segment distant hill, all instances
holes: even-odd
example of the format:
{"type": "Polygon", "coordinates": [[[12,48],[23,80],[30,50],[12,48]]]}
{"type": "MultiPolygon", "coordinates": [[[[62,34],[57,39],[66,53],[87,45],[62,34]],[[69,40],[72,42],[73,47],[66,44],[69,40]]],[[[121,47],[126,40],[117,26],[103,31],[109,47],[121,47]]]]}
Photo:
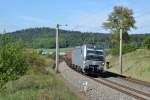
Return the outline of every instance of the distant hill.
{"type": "MultiPolygon", "coordinates": [[[[53,28],[48,28],[45,27],[41,28],[31,28],[18,31],[9,33],[6,34],[8,34],[12,37],[12,41],[15,42],[19,40],[22,40],[28,47],[37,48],[54,48],[55,46],[55,29],[53,28]]],[[[84,44],[88,44],[95,43],[104,46],[106,48],[112,47],[111,40],[111,34],[101,33],[93,33],[87,32],[83,33],[78,31],[74,31],[60,30],[59,38],[60,46],[61,47],[65,48],[67,47],[71,47],[84,44]]],[[[130,35],[131,37],[131,41],[133,45],[137,46],[141,45],[141,43],[146,36],[150,34],[144,35],[146,34],[133,34],[135,35],[130,35]]]]}

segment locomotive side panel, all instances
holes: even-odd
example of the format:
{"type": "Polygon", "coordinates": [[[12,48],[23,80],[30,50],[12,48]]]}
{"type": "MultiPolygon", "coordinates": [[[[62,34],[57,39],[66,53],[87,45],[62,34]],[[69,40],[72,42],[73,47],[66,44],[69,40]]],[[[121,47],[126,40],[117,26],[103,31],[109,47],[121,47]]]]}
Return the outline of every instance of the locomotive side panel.
{"type": "Polygon", "coordinates": [[[81,50],[82,52],[81,47],[78,47],[74,49],[72,53],[72,64],[76,65],[77,66],[82,66],[83,59],[82,58],[82,54],[81,50]]]}

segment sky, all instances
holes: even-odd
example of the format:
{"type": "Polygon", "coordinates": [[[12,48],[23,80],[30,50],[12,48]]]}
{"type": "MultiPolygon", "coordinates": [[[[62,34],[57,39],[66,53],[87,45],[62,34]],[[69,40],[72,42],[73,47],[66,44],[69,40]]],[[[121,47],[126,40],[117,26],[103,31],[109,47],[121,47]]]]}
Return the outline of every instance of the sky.
{"type": "Polygon", "coordinates": [[[105,22],[108,16],[113,10],[114,6],[122,6],[127,7],[133,10],[135,19],[136,19],[136,25],[137,29],[136,30],[134,29],[128,32],[132,34],[137,33],[137,34],[144,33],[150,33],[150,8],[149,3],[150,5],[150,0],[0,0],[0,33],[1,33],[5,30],[7,31],[5,32],[10,32],[14,31],[28,28],[41,27],[49,27],[53,28],[58,24],[66,24],[69,26],[65,27],[60,27],[63,29],[76,31],[89,32],[109,32],[102,28],[102,23],[105,22]]]}

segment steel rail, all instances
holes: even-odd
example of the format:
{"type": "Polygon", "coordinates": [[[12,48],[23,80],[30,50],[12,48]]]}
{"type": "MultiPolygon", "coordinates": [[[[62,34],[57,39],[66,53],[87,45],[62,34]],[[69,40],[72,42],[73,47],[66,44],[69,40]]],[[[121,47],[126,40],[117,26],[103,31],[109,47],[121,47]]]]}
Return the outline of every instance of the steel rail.
{"type": "MultiPolygon", "coordinates": [[[[150,99],[150,94],[142,91],[137,90],[128,86],[123,85],[113,81],[103,78],[97,78],[96,81],[97,79],[100,83],[101,80],[116,86],[117,87],[123,88],[123,90],[126,89],[127,91],[134,92],[134,94],[141,95],[145,97],[150,99]],[[100,79],[100,80],[99,81],[99,79],[100,79]]],[[[141,99],[142,99],[142,98],[141,97],[141,99]]],[[[143,97],[143,99],[144,99],[144,98],[143,97]]]]}

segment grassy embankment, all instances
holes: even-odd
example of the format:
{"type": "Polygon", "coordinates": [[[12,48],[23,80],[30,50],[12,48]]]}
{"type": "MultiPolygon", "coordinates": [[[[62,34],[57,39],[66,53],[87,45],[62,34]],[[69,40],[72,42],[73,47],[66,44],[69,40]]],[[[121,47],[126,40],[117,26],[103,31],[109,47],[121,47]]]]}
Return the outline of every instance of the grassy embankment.
{"type": "MultiPolygon", "coordinates": [[[[133,52],[129,53],[128,53],[124,55],[123,56],[123,74],[129,76],[130,76],[134,78],[150,82],[150,50],[143,49],[139,49],[133,52]]],[[[108,70],[118,73],[120,72],[119,64],[119,60],[118,58],[120,57],[113,56],[109,56],[111,55],[107,56],[107,60],[110,61],[110,65],[113,67],[108,70]]]]}
{"type": "Polygon", "coordinates": [[[0,100],[79,100],[79,98],[72,92],[70,90],[66,85],[63,80],[60,79],[55,73],[52,69],[53,61],[49,61],[51,60],[49,58],[41,57],[37,55],[31,55],[29,59],[30,59],[30,63],[32,63],[29,69],[26,74],[18,79],[19,80],[11,81],[7,82],[0,90],[0,100]]]}

